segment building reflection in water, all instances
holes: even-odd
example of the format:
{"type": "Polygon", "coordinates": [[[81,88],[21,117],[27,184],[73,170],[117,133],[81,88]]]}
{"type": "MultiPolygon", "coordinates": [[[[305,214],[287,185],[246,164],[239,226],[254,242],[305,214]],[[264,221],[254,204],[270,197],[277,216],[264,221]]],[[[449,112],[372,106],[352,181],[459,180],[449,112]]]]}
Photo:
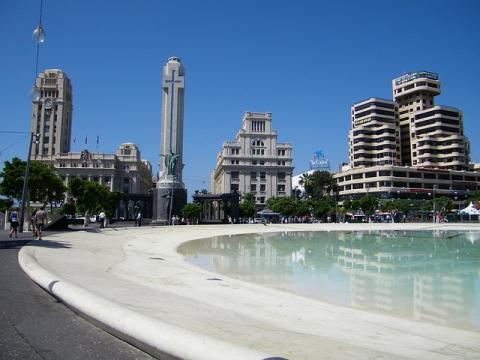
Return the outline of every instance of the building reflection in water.
{"type": "Polygon", "coordinates": [[[296,232],[231,236],[225,236],[193,241],[182,245],[178,250],[191,262],[216,272],[235,278],[260,284],[341,305],[460,328],[480,331],[480,279],[480,232],[437,231],[315,232],[296,232]]]}

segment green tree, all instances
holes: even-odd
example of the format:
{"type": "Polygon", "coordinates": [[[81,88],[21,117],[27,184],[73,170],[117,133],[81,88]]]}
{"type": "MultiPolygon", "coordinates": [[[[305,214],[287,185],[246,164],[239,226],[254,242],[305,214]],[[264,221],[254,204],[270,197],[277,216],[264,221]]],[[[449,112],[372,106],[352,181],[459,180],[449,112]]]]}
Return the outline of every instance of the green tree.
{"type": "Polygon", "coordinates": [[[358,204],[363,211],[366,216],[369,216],[373,214],[375,210],[378,205],[378,198],[372,195],[368,194],[360,198],[358,204]]]}
{"type": "Polygon", "coordinates": [[[277,212],[287,217],[291,216],[296,215],[297,209],[297,202],[294,198],[290,197],[272,197],[267,200],[267,205],[272,211],[277,212]]]}
{"type": "Polygon", "coordinates": [[[122,192],[115,191],[111,192],[107,187],[103,186],[102,193],[102,197],[97,205],[97,212],[102,209],[105,211],[107,218],[113,218],[116,210],[120,202],[124,195],[122,192]]]}
{"type": "Polygon", "coordinates": [[[20,200],[22,196],[23,182],[26,164],[25,162],[18,158],[14,157],[11,162],[5,160],[3,170],[0,174],[1,181],[0,186],[0,194],[12,199],[20,200]]]}
{"type": "Polygon", "coordinates": [[[309,201],[302,201],[297,199],[293,199],[295,200],[295,215],[301,217],[306,216],[310,216],[310,209],[311,205],[309,201]]]}
{"type": "Polygon", "coordinates": [[[6,198],[4,199],[0,199],[0,212],[4,212],[12,207],[13,203],[14,202],[10,199],[6,198]]]}
{"type": "Polygon", "coordinates": [[[32,161],[31,164],[29,179],[30,189],[30,199],[36,201],[43,202],[45,206],[49,202],[51,206],[55,202],[63,201],[66,188],[63,182],[57,174],[53,166],[49,166],[37,161],[32,161]]]}
{"type": "Polygon", "coordinates": [[[107,217],[113,217],[114,212],[123,196],[123,194],[119,192],[110,192],[108,188],[96,182],[87,180],[83,180],[77,177],[75,177],[70,179],[68,186],[69,193],[74,197],[77,208],[80,212],[88,211],[91,212],[98,212],[102,209],[105,210],[107,217]]]}
{"type": "MultiPolygon", "coordinates": [[[[30,200],[42,202],[44,204],[56,202],[63,200],[66,188],[53,167],[37,161],[31,161],[28,185],[30,200]]],[[[24,176],[26,163],[18,158],[13,158],[11,162],[5,161],[3,170],[0,174],[1,181],[0,186],[0,193],[10,199],[20,200],[22,196],[24,176]]]]}
{"type": "Polygon", "coordinates": [[[75,215],[76,213],[76,207],[74,202],[69,201],[62,206],[59,212],[60,214],[65,215],[75,215]]]}
{"type": "Polygon", "coordinates": [[[199,204],[193,203],[188,203],[182,208],[181,213],[184,218],[191,220],[194,222],[199,219],[201,212],[201,208],[199,204]]]}
{"type": "Polygon", "coordinates": [[[312,201],[312,208],[314,217],[318,219],[322,219],[324,220],[328,214],[329,213],[330,213],[332,209],[332,205],[330,200],[324,199],[318,199],[320,200],[316,200],[312,201]]]}
{"type": "Polygon", "coordinates": [[[437,197],[435,200],[436,209],[437,211],[448,212],[446,213],[451,212],[454,207],[454,203],[453,203],[452,199],[449,198],[445,196],[440,196],[442,197],[437,197]]]}
{"type": "Polygon", "coordinates": [[[307,197],[315,199],[320,199],[326,196],[332,192],[335,188],[336,182],[331,173],[327,171],[316,171],[311,174],[304,174],[300,180],[300,184],[305,188],[305,192],[307,197]]]}
{"type": "Polygon", "coordinates": [[[255,195],[252,193],[245,193],[243,197],[242,201],[239,207],[240,209],[240,213],[241,217],[248,218],[252,218],[255,214],[255,195]]]}
{"type": "Polygon", "coordinates": [[[468,203],[471,202],[479,202],[480,200],[480,190],[476,190],[469,193],[467,199],[468,203]]]}

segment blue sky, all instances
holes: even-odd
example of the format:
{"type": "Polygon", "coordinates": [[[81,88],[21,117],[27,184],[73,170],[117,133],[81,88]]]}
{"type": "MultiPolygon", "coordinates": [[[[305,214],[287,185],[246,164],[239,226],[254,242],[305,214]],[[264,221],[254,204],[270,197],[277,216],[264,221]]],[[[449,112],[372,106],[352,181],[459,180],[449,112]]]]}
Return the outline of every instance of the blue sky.
{"type": "MultiPolygon", "coordinates": [[[[245,111],[273,112],[273,128],[279,132],[279,141],[292,143],[294,150],[295,174],[307,170],[314,151],[321,149],[330,160],[333,168],[347,159],[347,136],[350,125],[350,107],[352,103],[375,96],[391,99],[391,80],[407,71],[426,70],[439,73],[443,91],[436,103],[461,108],[464,112],[465,131],[471,142],[471,159],[480,162],[480,114],[478,85],[480,81],[480,28],[478,21],[480,1],[340,1],[330,2],[293,0],[249,1],[153,1],[92,1],[44,0],[43,23],[48,40],[41,46],[39,68],[62,68],[72,80],[74,96],[73,133],[77,139],[72,151],[83,150],[85,135],[89,138],[88,148],[94,151],[96,134],[100,136],[99,152],[113,152],[121,142],[133,142],[139,145],[143,155],[158,170],[160,148],[161,78],[163,65],[171,55],[180,57],[186,69],[184,180],[191,194],[195,189],[210,188],[210,175],[223,140],[234,140],[245,111]]],[[[29,92],[34,82],[35,46],[31,34],[38,22],[40,0],[0,0],[0,29],[3,36],[0,64],[3,85],[0,89],[0,130],[30,131],[31,106],[29,92]]],[[[1,163],[15,156],[26,157],[28,143],[23,135],[0,135],[0,151],[15,141],[19,143],[3,151],[0,157],[1,163]]]]}

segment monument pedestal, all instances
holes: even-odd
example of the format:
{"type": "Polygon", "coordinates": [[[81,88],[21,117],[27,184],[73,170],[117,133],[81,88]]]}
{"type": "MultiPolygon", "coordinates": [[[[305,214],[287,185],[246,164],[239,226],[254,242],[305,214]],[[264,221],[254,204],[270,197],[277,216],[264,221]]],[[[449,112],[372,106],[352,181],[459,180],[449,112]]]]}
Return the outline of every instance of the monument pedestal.
{"type": "Polygon", "coordinates": [[[153,216],[152,223],[167,225],[171,223],[171,218],[175,215],[181,218],[181,210],[187,202],[187,192],[182,183],[176,181],[167,176],[167,178],[159,181],[157,188],[153,190],[153,216]],[[173,205],[171,213],[170,211],[170,206],[172,206],[172,191],[173,193],[173,205]]]}

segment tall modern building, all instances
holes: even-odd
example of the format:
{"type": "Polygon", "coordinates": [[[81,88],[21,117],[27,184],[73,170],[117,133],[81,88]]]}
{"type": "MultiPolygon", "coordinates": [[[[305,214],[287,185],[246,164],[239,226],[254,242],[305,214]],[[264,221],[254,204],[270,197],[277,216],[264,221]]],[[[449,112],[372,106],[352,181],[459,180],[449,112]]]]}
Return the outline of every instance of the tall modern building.
{"type": "Polygon", "coordinates": [[[225,141],[217,158],[216,167],[212,173],[211,184],[212,192],[216,194],[227,193],[236,191],[242,193],[254,193],[256,200],[257,209],[265,207],[266,200],[271,197],[290,196],[292,187],[292,173],[293,169],[291,144],[285,143],[277,143],[278,133],[272,129],[272,113],[245,112],[242,122],[242,126],[236,137],[236,141],[225,141]]]}
{"type": "Polygon", "coordinates": [[[59,69],[47,69],[36,78],[36,87],[41,90],[39,99],[32,102],[32,132],[39,135],[38,141],[32,147],[31,157],[34,158],[39,155],[47,155],[49,156],[69,152],[72,127],[72,113],[73,109],[72,100],[72,88],[70,80],[65,72],[59,69]]]}
{"type": "Polygon", "coordinates": [[[404,74],[392,81],[393,101],[377,98],[371,98],[353,105],[351,111],[351,129],[349,133],[349,164],[333,177],[337,179],[341,198],[354,198],[370,193],[385,198],[414,197],[433,198],[437,195],[446,195],[459,200],[465,199],[469,191],[480,189],[480,175],[469,161],[469,143],[464,133],[462,113],[460,109],[435,104],[435,96],[440,94],[440,82],[437,74],[423,71],[404,74]]]}
{"type": "Polygon", "coordinates": [[[399,122],[400,127],[401,161],[402,165],[427,167],[456,170],[468,170],[469,158],[469,143],[464,134],[462,113],[459,109],[434,104],[435,96],[440,95],[440,82],[436,73],[424,72],[409,73],[393,80],[392,84],[396,116],[399,122]]]}
{"type": "Polygon", "coordinates": [[[163,68],[162,94],[161,145],[161,149],[160,176],[154,194],[154,221],[160,223],[170,223],[172,215],[179,215],[182,207],[186,204],[187,198],[186,190],[182,181],[183,161],[183,137],[184,115],[185,74],[185,70],[179,57],[170,57],[163,68]]]}
{"type": "Polygon", "coordinates": [[[349,159],[352,167],[356,167],[391,164],[389,165],[396,165],[400,163],[400,143],[398,122],[396,120],[394,110],[394,104],[392,101],[378,98],[371,98],[352,105],[351,111],[351,129],[349,132],[349,159]]]}

